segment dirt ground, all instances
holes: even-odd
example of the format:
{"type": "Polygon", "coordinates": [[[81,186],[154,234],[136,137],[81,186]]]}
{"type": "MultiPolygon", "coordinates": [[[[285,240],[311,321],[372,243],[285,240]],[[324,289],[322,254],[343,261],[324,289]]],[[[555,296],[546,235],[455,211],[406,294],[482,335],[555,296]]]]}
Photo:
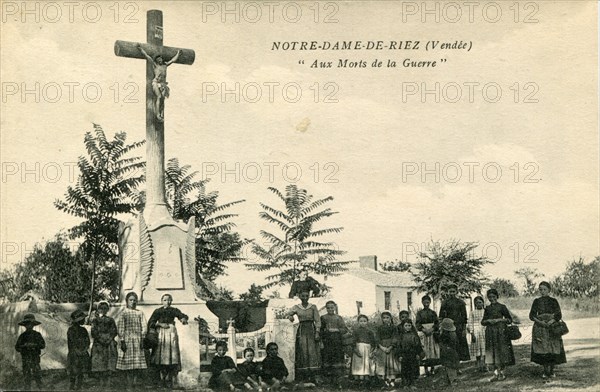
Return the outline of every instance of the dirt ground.
{"type": "MultiPolygon", "coordinates": [[[[506,369],[505,373],[507,377],[506,381],[489,383],[490,373],[478,373],[473,362],[463,363],[462,373],[457,384],[450,387],[444,386],[442,370],[438,370],[435,376],[427,378],[421,377],[416,384],[417,390],[432,391],[459,391],[470,392],[489,391],[500,392],[523,391],[597,391],[600,387],[600,319],[596,318],[572,320],[569,326],[571,331],[564,339],[568,362],[556,368],[557,377],[546,383],[541,377],[541,367],[530,362],[530,346],[525,335],[514,347],[517,364],[506,369]]],[[[44,390],[55,391],[68,390],[69,384],[66,370],[43,371],[44,390]]],[[[88,391],[125,390],[125,382],[119,377],[115,377],[110,388],[100,388],[94,378],[86,378],[83,389],[88,391]]],[[[0,388],[3,391],[21,389],[21,377],[15,377],[0,388]]],[[[336,387],[320,386],[306,390],[318,392],[337,391],[336,387]]],[[[139,385],[134,391],[148,391],[161,390],[149,383],[145,386],[139,385]]],[[[349,379],[342,389],[356,391],[362,390],[349,379]]],[[[371,390],[381,390],[379,386],[371,390]]],[[[208,390],[200,388],[195,390],[208,390]]],[[[290,385],[290,390],[295,389],[290,385]]]]}

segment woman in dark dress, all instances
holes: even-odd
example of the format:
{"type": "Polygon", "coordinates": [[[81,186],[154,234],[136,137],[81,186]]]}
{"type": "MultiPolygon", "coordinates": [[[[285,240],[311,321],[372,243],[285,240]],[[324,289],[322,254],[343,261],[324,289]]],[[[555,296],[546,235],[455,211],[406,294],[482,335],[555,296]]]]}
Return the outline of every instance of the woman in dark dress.
{"type": "Polygon", "coordinates": [[[442,303],[439,314],[439,319],[449,318],[453,320],[456,329],[457,343],[457,352],[461,361],[470,361],[470,354],[466,335],[467,333],[467,315],[465,302],[456,297],[458,292],[458,288],[456,284],[452,284],[447,287],[447,294],[448,296],[442,303]]]}
{"type": "Polygon", "coordinates": [[[550,331],[551,326],[562,319],[562,315],[559,303],[556,299],[549,296],[551,285],[547,282],[540,282],[539,287],[540,297],[535,299],[532,305],[530,312],[529,317],[534,323],[532,334],[531,361],[544,366],[543,378],[555,377],[554,370],[555,365],[566,363],[566,357],[562,337],[553,335],[550,331]]]}
{"type": "Polygon", "coordinates": [[[511,341],[507,334],[507,325],[512,323],[512,318],[509,311],[506,306],[498,302],[498,292],[494,288],[487,291],[487,297],[490,303],[485,309],[481,324],[486,327],[485,332],[485,363],[494,367],[494,375],[489,381],[501,381],[506,379],[504,372],[504,367],[516,364],[511,341]]]}
{"type": "Polygon", "coordinates": [[[321,367],[320,337],[321,323],[321,318],[318,310],[316,306],[308,302],[309,298],[309,293],[305,291],[299,294],[301,304],[294,305],[288,313],[289,320],[294,322],[294,316],[298,317],[300,323],[296,335],[295,369],[298,379],[309,382],[314,382],[317,374],[321,367]]]}
{"type": "Polygon", "coordinates": [[[189,318],[178,309],[171,306],[173,300],[171,294],[164,294],[161,298],[163,306],[155,310],[149,320],[148,325],[148,329],[156,329],[158,333],[158,344],[153,350],[151,359],[151,363],[155,365],[159,368],[164,384],[168,387],[172,387],[173,381],[181,369],[180,349],[179,348],[177,331],[175,327],[175,318],[179,319],[183,325],[187,325],[189,318]]]}

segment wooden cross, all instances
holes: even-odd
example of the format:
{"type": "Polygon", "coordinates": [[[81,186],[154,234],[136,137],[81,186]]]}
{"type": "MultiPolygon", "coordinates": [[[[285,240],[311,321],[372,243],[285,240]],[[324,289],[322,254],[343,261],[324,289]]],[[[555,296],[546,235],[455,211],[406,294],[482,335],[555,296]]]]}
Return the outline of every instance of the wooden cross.
{"type": "MultiPolygon", "coordinates": [[[[146,172],[146,180],[147,186],[144,213],[147,223],[154,223],[166,219],[171,219],[167,209],[165,194],[164,153],[164,114],[161,119],[160,114],[156,112],[156,104],[157,97],[153,88],[154,71],[155,63],[146,60],[146,151],[147,155],[146,172]]],[[[173,63],[191,65],[195,59],[195,52],[190,49],[185,49],[163,46],[163,21],[162,10],[148,10],[147,15],[147,43],[141,43],[122,41],[116,41],[114,47],[115,56],[140,59],[147,59],[144,52],[153,59],[160,55],[167,64],[173,63]]]]}

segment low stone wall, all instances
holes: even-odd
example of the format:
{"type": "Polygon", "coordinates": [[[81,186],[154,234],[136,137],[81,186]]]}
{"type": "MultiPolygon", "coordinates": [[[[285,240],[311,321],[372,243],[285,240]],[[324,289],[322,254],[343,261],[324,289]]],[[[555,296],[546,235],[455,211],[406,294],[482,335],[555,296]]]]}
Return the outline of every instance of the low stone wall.
{"type": "MultiPolygon", "coordinates": [[[[28,301],[0,305],[0,388],[10,378],[21,372],[21,358],[14,348],[17,338],[25,329],[18,324],[26,313],[33,313],[42,324],[33,328],[41,333],[46,342],[46,349],[41,352],[41,370],[54,369],[66,369],[67,359],[67,331],[70,325],[70,314],[77,309],[88,312],[89,304],[75,304],[69,303],[55,304],[32,300],[28,301]]],[[[205,387],[210,374],[200,373],[199,324],[193,318],[200,317],[206,320],[212,332],[217,331],[219,323],[218,318],[210,312],[204,302],[173,304],[190,317],[187,327],[176,321],[182,360],[182,369],[178,377],[178,383],[184,388],[205,387]]],[[[280,356],[284,361],[290,373],[290,380],[294,380],[295,344],[295,336],[298,324],[285,319],[277,319],[277,313],[283,313],[299,300],[283,299],[270,300],[266,322],[272,326],[270,340],[278,343],[280,356]]],[[[162,304],[139,303],[138,308],[145,314],[147,321],[155,309],[162,304]]],[[[117,321],[123,309],[122,303],[110,308],[108,315],[117,321]]],[[[323,314],[325,298],[312,298],[311,302],[316,304],[323,314]]],[[[91,326],[85,326],[89,332],[91,326]]]]}
{"type": "MultiPolygon", "coordinates": [[[[89,304],[54,304],[30,301],[0,305],[0,386],[5,384],[6,380],[21,372],[21,358],[14,348],[17,338],[25,329],[18,324],[26,313],[33,313],[42,324],[33,328],[41,333],[46,342],[46,349],[42,351],[41,360],[41,370],[52,369],[66,369],[67,359],[67,331],[70,325],[70,315],[74,310],[79,309],[87,313],[89,304]]],[[[178,381],[182,387],[192,387],[198,385],[200,379],[199,330],[198,323],[193,319],[199,316],[203,318],[213,327],[218,326],[218,319],[211,313],[203,302],[198,302],[187,304],[173,304],[190,317],[189,323],[186,327],[177,321],[177,327],[182,360],[182,370],[178,377],[178,381]]],[[[143,311],[148,321],[153,311],[161,304],[139,304],[137,308],[143,311]]],[[[108,315],[118,320],[120,314],[123,309],[122,305],[110,308],[108,315]]],[[[85,326],[89,332],[91,326],[85,326]]]]}

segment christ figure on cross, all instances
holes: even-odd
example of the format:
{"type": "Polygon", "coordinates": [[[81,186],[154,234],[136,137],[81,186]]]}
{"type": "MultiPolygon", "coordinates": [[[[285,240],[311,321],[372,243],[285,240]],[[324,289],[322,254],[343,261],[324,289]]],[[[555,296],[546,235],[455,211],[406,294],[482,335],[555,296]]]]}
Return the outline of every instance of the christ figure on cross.
{"type": "Polygon", "coordinates": [[[141,52],[146,58],[149,61],[153,64],[154,76],[152,83],[152,88],[156,97],[155,102],[155,112],[156,116],[159,121],[164,121],[164,99],[169,97],[170,90],[168,86],[168,82],[166,81],[167,67],[178,60],[181,53],[181,50],[177,51],[176,55],[169,61],[165,62],[161,55],[157,55],[154,59],[148,55],[139,43],[137,46],[141,52]]]}

